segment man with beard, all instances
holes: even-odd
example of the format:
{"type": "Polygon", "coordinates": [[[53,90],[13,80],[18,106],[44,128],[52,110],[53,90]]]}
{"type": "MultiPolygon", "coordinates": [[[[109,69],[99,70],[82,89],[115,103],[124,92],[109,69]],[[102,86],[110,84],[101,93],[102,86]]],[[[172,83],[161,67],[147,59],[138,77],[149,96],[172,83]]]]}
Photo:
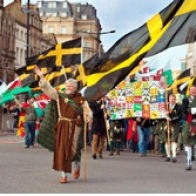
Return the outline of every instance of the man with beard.
{"type": "Polygon", "coordinates": [[[171,154],[170,152],[172,151],[172,157],[173,155],[172,162],[174,163],[177,161],[176,156],[177,149],[177,145],[179,129],[179,121],[181,121],[182,117],[182,113],[181,106],[176,103],[176,96],[173,94],[172,93],[169,97],[169,102],[167,115],[167,119],[169,122],[169,127],[165,126],[164,132],[163,139],[165,143],[165,148],[167,156],[168,157],[164,160],[167,162],[170,162],[171,154]],[[168,130],[169,128],[169,132],[168,134],[168,130]],[[169,140],[168,138],[169,135],[169,140]]]}
{"type": "MultiPolygon", "coordinates": [[[[77,92],[77,84],[76,80],[72,79],[68,79],[65,83],[65,92],[61,94],[56,91],[44,77],[43,74],[37,66],[36,66],[34,70],[40,78],[39,84],[43,92],[47,94],[51,99],[56,101],[56,115],[54,112],[53,116],[48,116],[46,113],[45,117],[51,120],[57,116],[58,116],[57,122],[54,128],[46,123],[44,128],[49,129],[54,132],[55,137],[54,148],[54,152],[53,169],[57,171],[61,171],[62,175],[59,183],[67,183],[67,173],[71,173],[72,168],[71,167],[72,162],[76,163],[75,164],[75,168],[73,176],[76,180],[80,175],[81,150],[83,147],[83,131],[82,129],[84,121],[84,117],[88,116],[90,118],[91,113],[86,100],[82,96],[81,94],[77,92]]],[[[42,126],[40,130],[41,133],[42,126]]],[[[39,135],[38,138],[39,141],[39,135]]]]}

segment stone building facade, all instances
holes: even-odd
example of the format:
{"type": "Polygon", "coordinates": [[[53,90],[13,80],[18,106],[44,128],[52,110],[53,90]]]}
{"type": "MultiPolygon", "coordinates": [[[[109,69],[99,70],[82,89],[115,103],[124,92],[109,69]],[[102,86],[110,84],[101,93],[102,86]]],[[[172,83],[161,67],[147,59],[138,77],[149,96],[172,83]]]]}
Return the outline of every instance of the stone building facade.
{"type": "Polygon", "coordinates": [[[62,1],[38,1],[36,4],[40,11],[40,15],[42,20],[43,26],[43,32],[47,34],[48,33],[54,33],[56,36],[58,42],[61,42],[70,40],[75,39],[81,36],[83,37],[83,62],[98,52],[100,52],[102,49],[100,38],[101,28],[100,22],[97,16],[96,9],[91,5],[87,3],[86,4],[76,3],[71,3],[66,0],[62,1]]]}
{"type": "MultiPolygon", "coordinates": [[[[5,81],[7,84],[15,79],[15,75],[14,70],[26,65],[27,47],[27,5],[23,6],[22,7],[21,0],[15,0],[11,3],[4,7],[3,6],[3,0],[0,0],[0,42],[0,46],[2,46],[2,50],[0,50],[0,69],[3,71],[0,71],[0,79],[5,81]]],[[[43,33],[42,28],[42,22],[40,16],[39,10],[34,4],[30,4],[29,31],[29,46],[28,44],[29,51],[28,56],[30,57],[39,54],[45,50],[57,44],[57,41],[54,34],[47,35],[43,33]]]]}
{"type": "Polygon", "coordinates": [[[187,53],[185,59],[186,69],[190,69],[189,68],[191,69],[191,76],[195,76],[196,74],[196,43],[190,43],[192,44],[188,44],[188,48],[187,53]]]}
{"type": "Polygon", "coordinates": [[[15,32],[16,24],[14,19],[10,13],[11,12],[7,12],[3,6],[3,0],[0,0],[0,48],[1,46],[0,53],[0,79],[6,83],[7,83],[11,82],[14,78],[15,56],[15,50],[14,52],[15,44],[15,32]]]}

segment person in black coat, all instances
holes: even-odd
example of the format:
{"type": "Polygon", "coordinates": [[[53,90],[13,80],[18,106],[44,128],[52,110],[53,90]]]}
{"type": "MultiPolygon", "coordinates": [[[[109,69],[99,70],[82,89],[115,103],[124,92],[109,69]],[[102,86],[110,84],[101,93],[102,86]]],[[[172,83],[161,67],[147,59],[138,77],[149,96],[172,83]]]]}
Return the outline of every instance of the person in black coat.
{"type": "Polygon", "coordinates": [[[104,146],[104,142],[106,137],[106,121],[105,121],[107,117],[105,113],[104,112],[104,105],[101,100],[98,101],[90,102],[89,105],[93,113],[93,121],[91,126],[92,136],[92,156],[95,160],[96,158],[96,154],[98,154],[101,159],[102,157],[102,151],[104,146]]]}
{"type": "Polygon", "coordinates": [[[176,101],[176,96],[173,94],[172,93],[169,97],[169,102],[167,114],[167,117],[166,117],[169,122],[169,127],[166,126],[164,130],[163,135],[162,141],[166,142],[165,143],[165,148],[167,156],[168,157],[164,160],[167,162],[170,162],[171,154],[170,152],[172,151],[172,162],[174,163],[177,161],[176,156],[177,148],[177,144],[179,132],[179,121],[183,120],[182,119],[182,112],[181,105],[177,104],[176,101]],[[169,134],[168,136],[168,132],[169,130],[169,134]]]}
{"type": "Polygon", "coordinates": [[[183,117],[182,136],[182,141],[185,147],[185,150],[187,154],[187,165],[186,170],[191,170],[192,168],[192,158],[196,157],[196,150],[194,147],[196,147],[196,133],[192,132],[195,128],[196,130],[196,114],[195,110],[196,106],[196,88],[195,86],[191,86],[189,90],[189,96],[184,98],[182,101],[182,109],[183,117]],[[195,152],[193,152],[193,148],[194,149],[195,152]]]}

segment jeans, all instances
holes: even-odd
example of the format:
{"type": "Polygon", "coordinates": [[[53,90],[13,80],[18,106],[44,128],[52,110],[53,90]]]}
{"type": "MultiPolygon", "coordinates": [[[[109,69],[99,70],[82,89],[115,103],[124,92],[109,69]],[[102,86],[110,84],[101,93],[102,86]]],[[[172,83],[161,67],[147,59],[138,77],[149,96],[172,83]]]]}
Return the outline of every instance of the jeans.
{"type": "Polygon", "coordinates": [[[29,147],[29,146],[33,146],[34,141],[35,137],[35,130],[36,126],[35,122],[26,122],[24,123],[25,133],[25,145],[29,147]]]}
{"type": "Polygon", "coordinates": [[[139,139],[138,144],[139,153],[143,154],[148,152],[147,151],[147,150],[149,142],[150,131],[149,127],[143,128],[139,125],[137,127],[138,135],[139,139]]]}
{"type": "Polygon", "coordinates": [[[92,131],[90,130],[88,130],[87,135],[88,139],[87,142],[88,140],[87,144],[91,146],[92,142],[92,131]]]}

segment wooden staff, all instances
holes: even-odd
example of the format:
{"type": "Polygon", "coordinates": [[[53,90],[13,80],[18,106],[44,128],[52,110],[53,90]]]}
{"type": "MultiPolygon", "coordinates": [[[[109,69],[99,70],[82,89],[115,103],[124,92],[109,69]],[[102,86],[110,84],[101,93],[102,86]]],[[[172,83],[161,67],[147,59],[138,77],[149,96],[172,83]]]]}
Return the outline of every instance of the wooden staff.
{"type": "Polygon", "coordinates": [[[143,126],[147,119],[144,119],[143,123],[142,121],[142,126],[143,126]]]}
{"type": "Polygon", "coordinates": [[[18,99],[14,96],[14,99],[19,106],[21,109],[22,107],[22,106],[18,99]]]}
{"type": "MultiPolygon", "coordinates": [[[[168,139],[168,146],[170,143],[170,133],[169,124],[169,120],[167,120],[167,125],[168,139]]],[[[166,101],[165,99],[166,103],[166,107],[168,111],[168,100],[167,102],[168,98],[167,86],[165,89],[165,95],[166,101]]]]}
{"type": "Polygon", "coordinates": [[[87,148],[86,144],[87,138],[86,139],[87,135],[87,116],[85,113],[84,118],[84,181],[86,184],[87,180],[87,148]]]}
{"type": "MultiPolygon", "coordinates": [[[[64,77],[65,79],[66,82],[67,80],[67,75],[66,74],[64,65],[62,65],[64,77]]],[[[60,80],[60,79],[59,78],[59,80],[60,80]]]]}
{"type": "Polygon", "coordinates": [[[107,113],[105,109],[104,99],[102,97],[102,105],[104,106],[103,110],[104,114],[104,120],[106,128],[107,135],[108,141],[109,146],[110,144],[110,139],[109,132],[107,126],[108,128],[107,124],[107,120],[106,117],[107,113]]]}

